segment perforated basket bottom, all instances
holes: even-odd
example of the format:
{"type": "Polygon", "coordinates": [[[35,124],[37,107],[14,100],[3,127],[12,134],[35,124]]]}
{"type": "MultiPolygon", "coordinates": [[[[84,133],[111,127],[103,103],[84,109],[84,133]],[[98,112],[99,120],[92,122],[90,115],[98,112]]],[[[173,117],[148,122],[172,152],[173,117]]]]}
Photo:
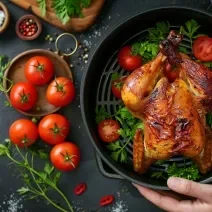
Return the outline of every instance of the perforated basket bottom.
{"type": "MultiPolygon", "coordinates": [[[[117,52],[115,52],[111,57],[102,73],[97,93],[96,105],[99,107],[104,107],[107,112],[111,115],[115,114],[121,102],[121,100],[117,100],[113,95],[111,91],[112,79],[112,74],[115,72],[119,73],[120,77],[128,74],[130,73],[126,71],[121,68],[118,63],[117,56],[117,52]]],[[[184,166],[188,166],[191,164],[191,160],[185,158],[181,156],[174,156],[170,160],[164,161],[163,165],[159,165],[153,164],[149,169],[149,170],[156,171],[165,171],[165,168],[170,164],[174,162],[180,167],[184,166]]],[[[144,40],[147,36],[148,32],[148,30],[146,30],[141,32],[126,42],[125,44],[132,44],[138,41],[144,40]]],[[[127,152],[129,160],[129,162],[128,166],[130,166],[133,170],[133,165],[132,161],[133,155],[133,141],[131,141],[126,147],[127,152]]],[[[191,48],[189,40],[184,38],[183,42],[182,40],[181,46],[186,48],[187,50],[191,52],[191,48]]],[[[178,30],[179,32],[180,27],[178,26],[171,26],[171,29],[178,30]]],[[[125,140],[121,140],[122,143],[125,140]]]]}

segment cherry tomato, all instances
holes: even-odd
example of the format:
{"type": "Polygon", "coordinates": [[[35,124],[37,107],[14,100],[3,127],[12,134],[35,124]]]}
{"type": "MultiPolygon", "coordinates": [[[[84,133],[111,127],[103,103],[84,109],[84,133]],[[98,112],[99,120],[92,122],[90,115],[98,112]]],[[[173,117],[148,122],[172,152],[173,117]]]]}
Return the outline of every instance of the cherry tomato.
{"type": "Polygon", "coordinates": [[[168,79],[170,83],[174,82],[179,76],[179,71],[176,67],[171,65],[172,64],[167,63],[169,62],[167,61],[164,67],[164,73],[168,79]]]}
{"type": "Polygon", "coordinates": [[[120,99],[121,99],[121,89],[123,85],[125,80],[127,77],[123,77],[119,79],[113,81],[112,86],[112,92],[114,96],[120,99]]]}
{"type": "Polygon", "coordinates": [[[193,48],[193,53],[195,57],[199,60],[203,62],[208,62],[212,61],[212,38],[210,38],[206,36],[201,36],[197,38],[194,42],[193,46],[192,50],[193,48]]]}
{"type": "Polygon", "coordinates": [[[132,52],[131,46],[126,46],[124,47],[119,51],[118,56],[118,61],[119,63],[122,68],[128,71],[133,71],[140,67],[142,64],[142,57],[139,55],[133,55],[132,52]]]}
{"type": "Polygon", "coordinates": [[[51,145],[55,145],[60,143],[64,141],[66,138],[70,130],[70,124],[68,120],[64,116],[57,114],[50,114],[41,119],[40,124],[39,122],[38,128],[39,134],[42,140],[51,145]]]}
{"type": "Polygon", "coordinates": [[[20,147],[24,147],[31,146],[38,138],[38,131],[37,127],[31,120],[25,119],[21,119],[16,121],[10,126],[9,131],[9,137],[12,142],[20,147]]]}
{"type": "Polygon", "coordinates": [[[25,111],[27,111],[31,109],[35,106],[36,103],[38,98],[38,94],[36,88],[31,84],[27,82],[21,82],[16,84],[12,87],[12,88],[10,92],[10,100],[13,107],[20,110],[25,111]]]}
{"type": "Polygon", "coordinates": [[[100,200],[100,206],[106,206],[112,204],[115,199],[113,195],[109,195],[102,197],[100,200]]]}
{"type": "Polygon", "coordinates": [[[32,84],[37,85],[43,85],[48,83],[52,78],[54,74],[54,66],[52,62],[48,57],[42,56],[35,56],[28,60],[26,64],[25,63],[25,68],[24,70],[26,79],[32,84]]]}
{"type": "Polygon", "coordinates": [[[87,187],[86,183],[82,183],[77,185],[76,186],[74,189],[75,196],[76,195],[80,195],[84,193],[86,191],[87,187]]]}
{"type": "Polygon", "coordinates": [[[65,171],[71,171],[77,167],[78,167],[80,160],[80,151],[78,147],[78,146],[73,143],[69,142],[64,142],[59,144],[58,144],[53,147],[50,153],[50,159],[52,163],[58,170],[65,171]]]}
{"type": "Polygon", "coordinates": [[[118,131],[120,128],[120,126],[118,122],[114,120],[110,119],[107,119],[103,121],[98,124],[98,132],[101,139],[105,142],[111,142],[116,141],[119,137],[120,136],[118,132],[118,131]]]}
{"type": "Polygon", "coordinates": [[[50,83],[46,92],[46,96],[48,101],[53,105],[59,107],[65,106],[69,104],[74,100],[76,91],[73,83],[70,79],[63,77],[59,77],[50,83]]]}

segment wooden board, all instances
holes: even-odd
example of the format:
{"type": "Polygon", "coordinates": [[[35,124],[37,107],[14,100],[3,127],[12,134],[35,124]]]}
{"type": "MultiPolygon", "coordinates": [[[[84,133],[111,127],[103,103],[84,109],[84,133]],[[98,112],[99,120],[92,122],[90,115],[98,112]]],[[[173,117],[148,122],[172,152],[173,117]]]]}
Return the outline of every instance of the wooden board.
{"type": "Polygon", "coordinates": [[[82,18],[71,18],[69,22],[65,25],[64,26],[60,20],[59,20],[51,7],[51,0],[47,0],[47,9],[46,16],[44,17],[42,16],[38,5],[36,1],[37,0],[10,0],[10,1],[19,6],[27,10],[29,10],[39,17],[45,20],[51,24],[65,31],[70,32],[81,32],[86,30],[93,25],[99,14],[104,4],[105,0],[92,0],[92,2],[89,8],[87,8],[83,9],[83,13],[84,17],[82,18]]]}

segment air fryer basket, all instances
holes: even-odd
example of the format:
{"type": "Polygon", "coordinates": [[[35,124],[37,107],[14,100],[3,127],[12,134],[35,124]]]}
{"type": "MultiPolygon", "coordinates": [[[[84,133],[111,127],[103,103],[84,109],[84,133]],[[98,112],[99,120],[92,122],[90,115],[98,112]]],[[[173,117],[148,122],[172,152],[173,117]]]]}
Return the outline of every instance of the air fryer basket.
{"type": "MultiPolygon", "coordinates": [[[[191,8],[177,6],[179,7],[162,7],[138,14],[122,22],[113,28],[101,41],[93,53],[89,62],[88,67],[84,74],[81,86],[81,109],[84,122],[89,137],[97,152],[105,163],[113,170],[124,178],[138,184],[157,189],[168,190],[165,180],[158,180],[150,178],[148,175],[139,175],[133,171],[132,158],[132,142],[127,147],[127,151],[129,159],[129,163],[125,164],[121,164],[112,160],[103,143],[98,137],[97,128],[95,121],[95,109],[97,106],[105,108],[108,113],[113,114],[117,110],[120,103],[111,93],[111,77],[112,73],[117,72],[123,75],[128,74],[119,65],[117,61],[117,52],[123,45],[130,44],[145,38],[148,32],[148,29],[154,26],[157,21],[169,21],[172,29],[179,30],[180,26],[189,20],[194,19],[201,25],[201,32],[210,36],[212,32],[209,30],[212,25],[212,17],[209,13],[191,8]]],[[[154,171],[163,171],[168,164],[174,161],[180,166],[184,166],[185,162],[181,156],[176,156],[169,160],[163,165],[153,165],[149,168],[154,171]]],[[[210,173],[198,180],[203,183],[207,183],[212,182],[212,173],[210,173]]],[[[181,45],[185,47],[189,50],[192,50],[187,40],[185,38],[181,45]]],[[[190,165],[191,161],[186,159],[186,165],[190,165]]]]}

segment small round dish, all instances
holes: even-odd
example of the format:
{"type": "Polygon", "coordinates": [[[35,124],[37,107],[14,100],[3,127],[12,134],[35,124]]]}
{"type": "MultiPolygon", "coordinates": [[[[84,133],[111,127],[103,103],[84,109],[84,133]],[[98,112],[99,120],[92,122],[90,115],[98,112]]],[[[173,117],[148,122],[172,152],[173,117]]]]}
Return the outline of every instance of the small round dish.
{"type": "Polygon", "coordinates": [[[17,21],[16,26],[16,34],[23,40],[33,40],[37,38],[41,33],[42,29],[42,25],[40,21],[36,16],[32,15],[24,15],[17,21]]]}
{"type": "MultiPolygon", "coordinates": [[[[32,50],[26,51],[18,55],[11,61],[10,65],[6,71],[4,75],[3,86],[5,90],[9,90],[8,89],[11,85],[8,80],[12,81],[13,85],[19,82],[26,82],[27,80],[24,73],[24,67],[26,63],[31,57],[38,56],[43,56],[47,57],[53,62],[54,68],[55,77],[65,77],[70,79],[73,81],[72,73],[67,63],[60,56],[53,52],[47,51],[49,50],[39,49],[36,49],[32,50]]],[[[38,100],[35,106],[29,111],[25,111],[17,110],[21,113],[28,116],[35,117],[40,117],[45,116],[49,114],[54,113],[60,109],[60,107],[56,107],[50,104],[47,99],[46,96],[46,92],[48,85],[49,84],[42,86],[36,86],[36,88],[38,92],[38,100]]],[[[6,97],[9,102],[10,102],[10,97],[9,99],[10,92],[5,93],[6,97]]]]}
{"type": "Polygon", "coordinates": [[[10,15],[8,10],[6,6],[1,2],[0,3],[0,11],[3,11],[5,17],[4,18],[3,23],[0,27],[0,34],[2,34],[7,28],[9,24],[10,19],[10,15]]]}

